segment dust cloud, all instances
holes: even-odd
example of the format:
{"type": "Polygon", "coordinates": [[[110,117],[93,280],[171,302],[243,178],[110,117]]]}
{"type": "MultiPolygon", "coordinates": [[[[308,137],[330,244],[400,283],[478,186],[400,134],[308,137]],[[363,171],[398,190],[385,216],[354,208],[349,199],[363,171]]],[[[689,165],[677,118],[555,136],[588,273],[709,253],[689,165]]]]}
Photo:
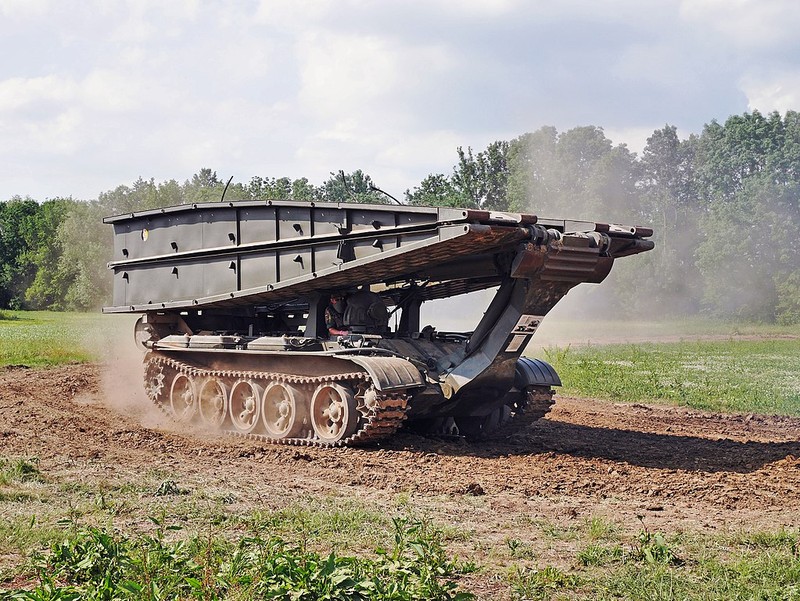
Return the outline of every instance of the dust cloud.
{"type": "MultiPolygon", "coordinates": [[[[541,356],[544,349],[554,347],[683,340],[709,336],[707,327],[699,328],[699,312],[688,305],[687,295],[678,285],[670,291],[654,290],[654,284],[648,281],[641,267],[646,256],[623,257],[601,284],[582,283],[571,289],[546,316],[527,348],[526,355],[541,356]],[[663,309],[665,305],[673,308],[669,313],[663,309]]],[[[421,326],[432,325],[439,331],[469,332],[475,329],[494,296],[496,288],[450,298],[426,302],[422,305],[421,326]]],[[[682,284],[688,286],[696,285],[688,280],[682,284]]]]}
{"type": "Polygon", "coordinates": [[[152,402],[145,392],[143,380],[143,361],[144,352],[135,344],[133,334],[135,321],[139,318],[139,314],[131,315],[98,315],[102,325],[94,334],[87,334],[83,342],[86,347],[94,350],[99,357],[99,363],[101,367],[100,398],[101,404],[115,412],[128,417],[147,428],[178,433],[182,435],[204,440],[215,439],[221,436],[221,430],[204,425],[198,421],[190,422],[179,422],[174,420],[152,402]]]}
{"type": "Polygon", "coordinates": [[[133,418],[146,427],[165,429],[174,428],[175,424],[149,400],[145,393],[143,385],[142,364],[143,353],[136,345],[133,338],[133,327],[139,315],[98,315],[103,328],[98,328],[98,332],[88,337],[84,342],[87,348],[92,348],[99,355],[102,368],[101,392],[103,404],[114,411],[133,418]]]}

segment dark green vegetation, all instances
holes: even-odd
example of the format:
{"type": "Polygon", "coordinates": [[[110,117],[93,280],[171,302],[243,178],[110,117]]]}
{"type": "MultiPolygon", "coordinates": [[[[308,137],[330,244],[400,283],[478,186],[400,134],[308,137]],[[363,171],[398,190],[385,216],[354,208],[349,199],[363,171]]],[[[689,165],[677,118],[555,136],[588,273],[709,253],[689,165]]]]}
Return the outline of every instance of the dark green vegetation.
{"type": "Polygon", "coordinates": [[[424,522],[396,519],[394,541],[391,550],[377,549],[375,559],[339,556],[334,552],[324,555],[308,549],[302,543],[289,543],[267,532],[255,532],[234,542],[217,537],[167,538],[181,527],[164,525],[159,519],[152,519],[156,527],[152,534],[129,537],[115,531],[93,527],[72,528],[46,552],[33,554],[30,568],[34,573],[35,586],[0,593],[0,599],[52,600],[57,599],[200,599],[208,601],[222,599],[364,600],[471,599],[473,595],[458,591],[453,579],[465,568],[447,558],[440,541],[441,535],[424,522]]]}
{"type": "MultiPolygon", "coordinates": [[[[614,146],[599,126],[578,127],[561,133],[549,126],[508,141],[496,141],[480,152],[458,148],[458,160],[451,174],[431,174],[404,196],[407,203],[532,212],[545,217],[566,217],[650,225],[656,230],[656,250],[616,267],[614,285],[602,286],[603,301],[610,306],[621,300],[627,313],[670,315],[703,312],[716,316],[787,324],[800,322],[800,118],[799,112],[761,114],[756,111],[706,125],[701,133],[681,141],[672,125],[653,132],[640,158],[622,145],[614,146]]],[[[170,205],[220,200],[226,182],[205,168],[186,182],[142,180],[100,194],[97,200],[52,199],[41,204],[16,197],[0,204],[0,308],[94,309],[108,301],[111,279],[104,265],[110,256],[111,228],[100,223],[103,216],[170,205]]],[[[231,183],[226,199],[274,198],[321,201],[390,202],[375,189],[369,175],[359,172],[332,174],[321,186],[304,179],[254,177],[247,183],[231,183]]]]}
{"type": "Polygon", "coordinates": [[[561,376],[565,393],[626,402],[662,402],[715,411],[772,414],[800,415],[800,338],[781,339],[708,341],[652,344],[620,344],[545,350],[545,355],[561,376]]]}

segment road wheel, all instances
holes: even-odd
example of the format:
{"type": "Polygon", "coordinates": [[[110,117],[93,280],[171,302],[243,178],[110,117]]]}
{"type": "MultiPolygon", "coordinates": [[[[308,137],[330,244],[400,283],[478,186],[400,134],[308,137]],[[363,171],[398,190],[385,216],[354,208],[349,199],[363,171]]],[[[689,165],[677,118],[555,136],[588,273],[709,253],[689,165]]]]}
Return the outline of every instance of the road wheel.
{"type": "Polygon", "coordinates": [[[230,415],[232,424],[236,430],[242,433],[249,433],[253,431],[259,423],[260,411],[261,392],[258,385],[248,380],[240,380],[234,384],[231,390],[229,402],[230,415]]]}
{"type": "Polygon", "coordinates": [[[307,405],[303,405],[303,393],[292,386],[278,382],[272,382],[266,389],[263,396],[261,414],[263,424],[268,434],[277,439],[299,437],[306,426],[306,420],[308,397],[304,398],[307,405]]]}
{"type": "Polygon", "coordinates": [[[325,443],[334,444],[349,437],[356,431],[360,415],[357,409],[357,404],[352,391],[345,387],[334,383],[325,383],[317,387],[313,394],[311,404],[311,421],[313,429],[319,440],[325,443]]]}
{"type": "Polygon", "coordinates": [[[173,416],[178,422],[190,422],[196,415],[197,407],[193,382],[189,376],[179,373],[173,379],[170,390],[170,404],[173,416]]]}
{"type": "Polygon", "coordinates": [[[227,389],[224,383],[218,378],[211,376],[204,381],[200,387],[198,395],[198,409],[201,420],[204,425],[215,428],[220,426],[224,423],[227,412],[227,389]]]}

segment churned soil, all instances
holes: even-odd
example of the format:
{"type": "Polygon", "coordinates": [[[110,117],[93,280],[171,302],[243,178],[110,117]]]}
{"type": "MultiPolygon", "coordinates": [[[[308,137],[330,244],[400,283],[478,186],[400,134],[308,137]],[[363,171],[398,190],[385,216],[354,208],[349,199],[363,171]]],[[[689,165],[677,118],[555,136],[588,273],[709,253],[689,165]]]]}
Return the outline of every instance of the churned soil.
{"type": "MultiPolygon", "coordinates": [[[[282,446],[186,431],[152,410],[139,390],[139,376],[118,375],[110,365],[78,364],[48,369],[0,368],[0,456],[38,457],[41,473],[61,481],[126,480],[158,467],[191,486],[225,486],[236,491],[239,502],[279,507],[283,499],[308,498],[321,495],[359,498],[380,506],[401,494],[413,500],[415,507],[438,521],[451,523],[491,540],[513,524],[515,536],[523,538],[539,519],[567,522],[601,516],[632,530],[644,524],[650,529],[706,531],[796,526],[800,507],[800,418],[717,414],[670,406],[613,403],[581,398],[559,397],[548,417],[500,441],[469,443],[459,440],[429,439],[405,432],[370,448],[332,449],[282,446]]],[[[557,561],[557,548],[541,559],[557,561]]]]}

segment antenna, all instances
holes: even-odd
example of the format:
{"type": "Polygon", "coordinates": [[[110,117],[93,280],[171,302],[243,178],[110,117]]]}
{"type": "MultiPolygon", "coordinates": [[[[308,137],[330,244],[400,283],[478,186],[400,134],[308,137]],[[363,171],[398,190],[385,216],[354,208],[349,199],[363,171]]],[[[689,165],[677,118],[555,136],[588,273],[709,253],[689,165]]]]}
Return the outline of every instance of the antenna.
{"type": "Polygon", "coordinates": [[[399,205],[403,205],[403,203],[401,202],[393,196],[381,189],[371,184],[370,186],[370,190],[379,192],[383,194],[394,201],[395,203],[399,205]]]}
{"type": "Polygon", "coordinates": [[[222,194],[219,202],[223,202],[225,195],[230,184],[233,178],[233,176],[231,176],[226,184],[222,194]]]}
{"type": "Polygon", "coordinates": [[[339,171],[339,176],[340,176],[343,183],[344,188],[348,195],[352,198],[354,197],[354,193],[353,192],[350,188],[346,179],[345,173],[341,168],[339,171]]]}
{"type": "MultiPolygon", "coordinates": [[[[373,184],[370,184],[369,188],[371,192],[372,191],[376,191],[386,196],[392,200],[397,204],[403,206],[403,203],[396,199],[396,198],[373,184]]],[[[339,175],[343,183],[345,189],[351,198],[355,196],[355,195],[348,184],[345,174],[343,170],[339,170],[339,175]]]]}

